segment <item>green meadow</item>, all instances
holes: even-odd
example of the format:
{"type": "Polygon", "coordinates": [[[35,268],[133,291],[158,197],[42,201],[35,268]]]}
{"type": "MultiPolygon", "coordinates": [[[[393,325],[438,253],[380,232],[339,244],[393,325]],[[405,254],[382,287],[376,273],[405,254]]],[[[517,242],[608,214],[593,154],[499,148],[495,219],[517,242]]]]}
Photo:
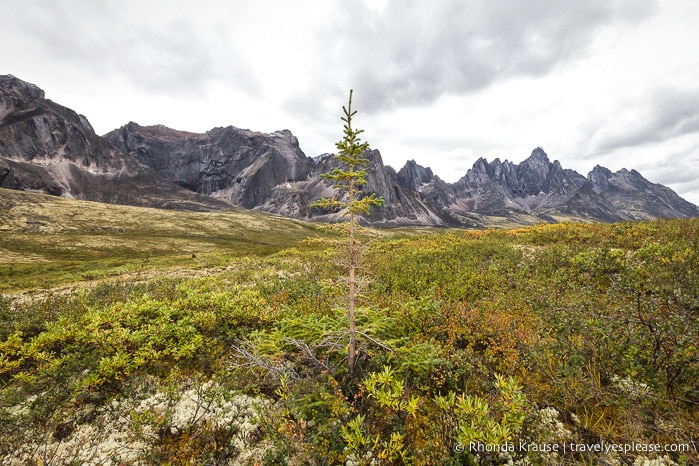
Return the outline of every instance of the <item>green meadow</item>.
{"type": "Polygon", "coordinates": [[[346,261],[343,229],[242,210],[208,213],[170,211],[93,203],[0,189],[0,463],[23,465],[163,465],[421,465],[698,464],[699,456],[699,219],[603,224],[558,223],[511,229],[364,231],[357,316],[358,354],[354,375],[347,371],[346,261]]]}
{"type": "Polygon", "coordinates": [[[301,243],[307,239],[322,235],[316,226],[272,215],[243,210],[233,210],[225,212],[197,212],[175,211],[86,202],[16,191],[0,190],[0,291],[11,293],[56,287],[60,285],[131,276],[138,274],[153,276],[163,274],[190,274],[222,265],[234,257],[266,255],[301,243]]]}

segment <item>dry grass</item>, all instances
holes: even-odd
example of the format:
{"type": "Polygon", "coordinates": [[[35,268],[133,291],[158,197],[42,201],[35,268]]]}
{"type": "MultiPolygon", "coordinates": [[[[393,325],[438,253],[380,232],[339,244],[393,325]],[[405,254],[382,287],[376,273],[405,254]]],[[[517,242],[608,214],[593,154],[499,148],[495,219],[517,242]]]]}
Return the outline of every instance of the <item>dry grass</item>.
{"type": "Polygon", "coordinates": [[[168,273],[183,269],[219,268],[232,256],[268,254],[288,247],[302,246],[304,239],[324,235],[315,225],[263,213],[234,209],[223,212],[188,212],[105,204],[61,198],[32,193],[0,189],[0,292],[10,292],[129,275],[143,269],[168,273]]]}
{"type": "MultiPolygon", "coordinates": [[[[152,275],[197,274],[196,270],[224,268],[232,257],[268,254],[290,247],[303,247],[305,239],[335,235],[317,224],[294,220],[276,215],[234,208],[221,212],[191,212],[108,204],[55,197],[41,194],[0,189],[0,292],[7,294],[95,282],[128,278],[145,271],[152,275]]],[[[533,217],[490,217],[470,214],[474,227],[506,229],[537,222],[533,217]]],[[[382,236],[418,235],[446,231],[442,228],[410,227],[382,230],[382,236]]]]}

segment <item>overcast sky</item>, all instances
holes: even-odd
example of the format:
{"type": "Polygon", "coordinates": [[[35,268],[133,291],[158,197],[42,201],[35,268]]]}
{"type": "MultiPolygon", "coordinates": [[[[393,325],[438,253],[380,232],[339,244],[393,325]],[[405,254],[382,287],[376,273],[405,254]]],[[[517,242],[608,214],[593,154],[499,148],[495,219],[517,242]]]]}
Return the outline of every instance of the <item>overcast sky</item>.
{"type": "Polygon", "coordinates": [[[265,132],[289,128],[309,157],[333,151],[342,134],[340,114],[351,87],[355,92],[356,126],[365,130],[364,137],[398,171],[409,158],[431,168],[440,178],[451,182],[464,175],[478,157],[522,162],[538,145],[554,160],[585,175],[597,164],[613,169],[635,168],[651,181],[664,184],[699,205],[699,1],[691,0],[192,0],[0,0],[0,74],[12,74],[45,90],[47,97],[86,116],[100,135],[134,120],[141,125],[163,124],[176,129],[198,132],[229,125],[265,132]]]}

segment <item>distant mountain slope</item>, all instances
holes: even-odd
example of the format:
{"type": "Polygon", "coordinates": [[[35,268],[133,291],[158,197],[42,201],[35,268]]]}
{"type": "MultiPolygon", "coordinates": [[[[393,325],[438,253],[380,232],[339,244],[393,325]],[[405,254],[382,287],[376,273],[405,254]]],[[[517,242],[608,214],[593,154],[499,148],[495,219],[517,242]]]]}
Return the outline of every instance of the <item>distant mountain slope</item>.
{"type": "MultiPolygon", "coordinates": [[[[332,221],[341,217],[336,213],[312,210],[309,205],[317,198],[333,194],[333,188],[319,176],[338,165],[334,157],[320,157],[316,161],[303,153],[295,136],[287,130],[266,134],[233,127],[216,128],[202,134],[189,133],[160,126],[144,127],[132,122],[105,135],[104,138],[162,177],[194,191],[228,201],[246,208],[267,211],[298,218],[332,221]]],[[[366,155],[370,160],[368,168],[368,190],[384,197],[384,207],[373,210],[367,221],[387,225],[443,225],[450,222],[418,192],[399,184],[394,170],[385,166],[378,151],[371,151],[366,155]]]]}
{"type": "MultiPolygon", "coordinates": [[[[0,76],[0,187],[41,192],[102,202],[198,210],[226,209],[233,205],[275,213],[294,218],[328,221],[339,221],[343,213],[316,210],[309,207],[316,198],[341,195],[320,175],[332,170],[339,163],[327,153],[311,159],[303,153],[295,136],[288,129],[267,134],[233,127],[215,128],[202,134],[175,130],[160,125],[144,127],[132,122],[99,138],[84,117],[45,98],[40,88],[10,76],[0,76]]],[[[372,210],[365,221],[377,225],[391,226],[408,225],[481,227],[497,225],[505,226],[572,220],[612,222],[616,221],[699,216],[699,208],[683,199],[667,187],[649,182],[634,170],[621,170],[615,173],[598,166],[586,177],[550,161],[543,149],[537,148],[520,164],[479,159],[457,183],[445,183],[429,169],[410,161],[398,172],[383,163],[380,152],[374,149],[365,155],[369,159],[366,192],[374,192],[385,199],[384,207],[372,210]]]]}
{"type": "Polygon", "coordinates": [[[302,152],[295,137],[288,131],[281,131],[270,134],[263,134],[233,127],[216,128],[204,134],[189,133],[160,126],[144,127],[132,122],[105,135],[105,139],[121,150],[133,156],[143,165],[164,178],[192,191],[227,200],[242,207],[251,209],[264,203],[271,194],[272,188],[281,183],[298,179],[306,179],[315,166],[314,162],[302,152]]]}
{"type": "MultiPolygon", "coordinates": [[[[637,220],[657,218],[696,217],[699,213],[699,209],[679,196],[667,187],[649,182],[634,170],[630,171],[623,169],[615,173],[598,166],[586,178],[572,170],[563,169],[558,161],[550,162],[546,153],[540,148],[536,148],[528,158],[518,165],[497,159],[490,163],[480,158],[463,178],[452,185],[440,188],[448,194],[442,199],[446,209],[458,214],[472,212],[487,213],[493,215],[506,215],[513,212],[525,212],[544,217],[559,219],[573,218],[602,221],[637,220]]],[[[430,188],[421,188],[424,192],[430,188]]]]}
{"type": "MultiPolygon", "coordinates": [[[[366,155],[369,160],[366,191],[385,197],[384,207],[373,210],[367,219],[370,223],[388,225],[485,226],[493,223],[485,217],[494,217],[525,224],[566,220],[613,221],[697,216],[699,210],[666,187],[651,183],[634,171],[621,170],[617,173],[598,167],[586,177],[572,170],[564,169],[558,161],[551,162],[542,148],[536,148],[529,157],[519,164],[481,159],[456,184],[445,183],[429,169],[410,161],[398,172],[384,165],[379,151],[373,150],[366,155]]],[[[335,194],[329,184],[319,176],[337,166],[334,158],[328,155],[310,158],[301,151],[297,139],[287,130],[266,134],[231,127],[214,129],[204,134],[189,133],[160,126],[144,127],[133,122],[103,136],[109,141],[161,176],[187,188],[249,208],[273,212],[292,217],[331,221],[339,219],[341,214],[314,210],[309,205],[317,198],[335,194]]]]}
{"type": "Polygon", "coordinates": [[[697,216],[697,206],[686,201],[669,188],[659,184],[651,183],[635,170],[622,169],[614,173],[598,165],[588,174],[588,179],[592,184],[593,191],[598,193],[608,201],[620,215],[629,220],[652,219],[659,217],[692,217],[697,216]]]}
{"type": "Polygon", "coordinates": [[[8,75],[0,77],[0,187],[110,203],[194,210],[218,210],[232,207],[219,201],[193,193],[159,177],[150,170],[143,169],[132,156],[119,150],[96,134],[85,117],[67,108],[46,99],[42,90],[33,85],[8,75]]]}

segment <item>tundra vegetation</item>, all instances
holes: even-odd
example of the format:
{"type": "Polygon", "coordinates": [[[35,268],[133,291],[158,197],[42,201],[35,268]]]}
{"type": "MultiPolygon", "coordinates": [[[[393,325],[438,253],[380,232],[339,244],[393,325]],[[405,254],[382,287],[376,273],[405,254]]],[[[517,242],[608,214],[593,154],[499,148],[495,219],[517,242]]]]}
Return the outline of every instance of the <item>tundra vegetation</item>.
{"type": "MultiPolygon", "coordinates": [[[[303,241],[283,230],[242,254],[227,249],[225,239],[203,252],[193,274],[182,273],[182,263],[166,261],[146,268],[142,276],[131,275],[128,261],[94,280],[55,291],[44,285],[55,274],[66,277],[51,261],[69,261],[77,266],[92,259],[79,249],[39,261],[14,263],[29,277],[37,276],[35,295],[13,294],[32,285],[28,279],[6,282],[0,305],[0,461],[4,464],[502,464],[646,464],[696,464],[699,426],[699,219],[610,224],[549,224],[514,230],[446,231],[416,235],[393,231],[367,245],[361,266],[374,278],[357,297],[357,351],[353,378],[347,364],[346,252],[325,241],[303,241]],[[559,446],[638,445],[645,449],[619,452],[559,446]],[[648,451],[656,445],[675,451],[648,451]]],[[[144,215],[136,227],[125,212],[121,223],[135,249],[159,257],[144,215]]],[[[90,226],[51,233],[56,244],[95,237],[90,226]]],[[[39,257],[46,246],[39,235],[26,231],[22,247],[39,257]]],[[[329,234],[310,228],[306,236],[312,238],[329,234]]],[[[231,229],[244,227],[229,218],[231,229]]]]}
{"type": "MultiPolygon", "coordinates": [[[[354,307],[353,333],[348,331],[348,261],[347,237],[335,230],[250,212],[182,213],[112,206],[101,216],[102,205],[2,191],[0,218],[3,286],[0,301],[0,463],[11,465],[224,465],[420,465],[699,464],[699,218],[611,224],[560,223],[505,230],[411,232],[394,230],[361,245],[350,235],[349,264],[371,278],[349,295],[354,307]]],[[[352,207],[342,200],[320,202],[324,207],[352,207]]],[[[351,132],[351,104],[346,111],[346,136],[351,132]]],[[[341,184],[352,178],[335,171],[341,184]]]]}

